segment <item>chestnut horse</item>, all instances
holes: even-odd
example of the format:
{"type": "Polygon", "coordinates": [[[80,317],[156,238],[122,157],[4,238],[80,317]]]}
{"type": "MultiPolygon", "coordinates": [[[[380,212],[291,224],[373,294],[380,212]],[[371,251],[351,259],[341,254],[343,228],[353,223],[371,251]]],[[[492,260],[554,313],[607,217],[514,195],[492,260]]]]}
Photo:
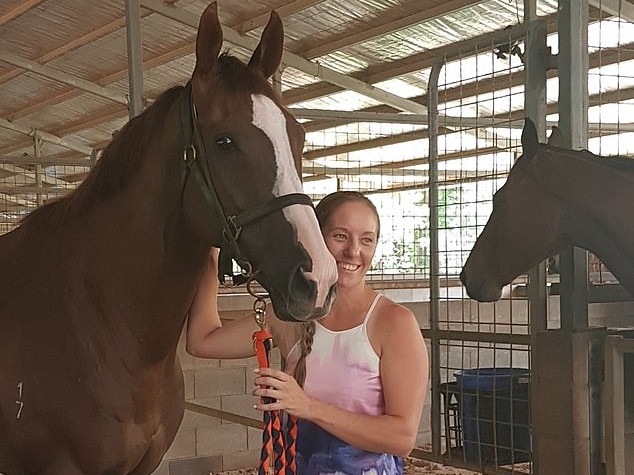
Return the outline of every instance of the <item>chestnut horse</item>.
{"type": "Polygon", "coordinates": [[[188,86],[166,90],[154,104],[120,130],[84,182],[75,192],[33,211],[15,230],[0,237],[0,473],[13,475],[145,475],[154,471],[173,440],[183,416],[184,394],[181,366],[176,356],[178,340],[211,246],[219,247],[251,271],[270,293],[275,312],[281,319],[303,321],[323,316],[329,309],[336,272],[335,262],[324,245],[311,202],[303,191],[296,168],[303,145],[303,130],[282,105],[267,80],[280,65],[284,32],[279,18],[274,12],[248,65],[226,54],[219,56],[223,36],[214,3],[201,16],[196,45],[196,65],[188,86]]]}
{"type": "Polygon", "coordinates": [[[507,181],[494,195],[492,214],[470,253],[460,276],[469,296],[484,303],[500,299],[503,287],[538,263],[571,245],[589,250],[601,260],[629,292],[634,296],[634,221],[631,207],[634,202],[634,161],[621,157],[601,157],[586,151],[574,151],[555,146],[556,130],[551,136],[548,144],[539,144],[534,124],[527,118],[521,138],[523,153],[511,169],[507,181]]]}

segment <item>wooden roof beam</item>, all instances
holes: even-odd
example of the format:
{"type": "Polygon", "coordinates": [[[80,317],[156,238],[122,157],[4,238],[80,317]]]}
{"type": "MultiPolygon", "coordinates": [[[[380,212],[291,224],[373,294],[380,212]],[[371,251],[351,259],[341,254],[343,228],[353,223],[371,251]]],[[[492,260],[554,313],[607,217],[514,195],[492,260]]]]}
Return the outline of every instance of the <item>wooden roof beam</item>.
{"type": "Polygon", "coordinates": [[[82,90],[103,98],[126,105],[127,107],[128,101],[126,95],[108,89],[93,82],[85,80],[64,72],[18,56],[7,51],[0,50],[0,60],[53,80],[82,90]]]}
{"type": "MultiPolygon", "coordinates": [[[[288,16],[301,11],[307,8],[320,3],[325,0],[292,0],[280,5],[275,6],[275,11],[282,17],[288,16]]],[[[266,12],[232,26],[238,33],[243,34],[255,29],[266,25],[270,17],[270,13],[266,12]]]]}
{"type": "Polygon", "coordinates": [[[43,2],[45,0],[27,0],[19,2],[14,8],[9,10],[0,16],[0,25],[4,24],[24,13],[34,7],[43,2]]]}
{"type": "Polygon", "coordinates": [[[68,149],[77,151],[88,156],[92,153],[92,148],[72,139],[62,138],[40,130],[35,130],[27,126],[20,125],[0,117],[0,127],[25,135],[32,137],[37,133],[39,138],[43,140],[63,147],[68,149]]]}

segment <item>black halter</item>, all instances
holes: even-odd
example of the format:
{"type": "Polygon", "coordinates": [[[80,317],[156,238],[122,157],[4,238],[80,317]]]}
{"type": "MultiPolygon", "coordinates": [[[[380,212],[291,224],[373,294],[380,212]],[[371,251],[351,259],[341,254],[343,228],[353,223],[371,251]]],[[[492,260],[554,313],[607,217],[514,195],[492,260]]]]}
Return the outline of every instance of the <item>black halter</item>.
{"type": "Polygon", "coordinates": [[[197,160],[199,148],[205,151],[204,141],[197,127],[197,112],[191,96],[191,82],[188,82],[182,91],[181,106],[181,122],[184,145],[183,153],[184,167],[182,182],[182,193],[190,173],[194,176],[208,205],[218,218],[222,220],[223,231],[218,266],[218,275],[220,282],[225,283],[225,275],[231,276],[234,285],[238,285],[252,279],[256,275],[257,271],[241,251],[238,242],[243,227],[287,206],[298,204],[313,206],[312,200],[304,193],[293,193],[277,197],[236,214],[228,215],[224,212],[210,173],[207,167],[203,167],[201,160],[197,160]],[[243,270],[243,274],[233,275],[232,259],[236,261],[243,270]],[[200,144],[197,149],[196,142],[200,144]]]}

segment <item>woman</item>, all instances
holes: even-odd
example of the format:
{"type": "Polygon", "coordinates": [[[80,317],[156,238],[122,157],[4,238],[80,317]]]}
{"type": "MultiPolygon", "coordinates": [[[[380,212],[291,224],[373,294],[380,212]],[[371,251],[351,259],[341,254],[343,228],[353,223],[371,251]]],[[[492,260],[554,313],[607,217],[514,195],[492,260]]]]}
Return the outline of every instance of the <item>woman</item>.
{"type": "MultiPolygon", "coordinates": [[[[403,459],[414,448],[426,392],[429,367],[426,347],[413,312],[371,289],[365,282],[365,276],[372,262],[379,234],[379,216],[371,201],[358,192],[338,191],[325,197],[315,209],[327,246],[337,262],[338,271],[337,296],[330,313],[317,322],[302,324],[286,324],[271,318],[271,331],[288,363],[289,373],[270,368],[256,369],[254,396],[275,398],[275,402],[266,404],[259,400],[255,407],[261,410],[283,410],[299,419],[297,446],[298,474],[305,475],[328,473],[359,473],[374,469],[380,474],[403,474],[403,459]]],[[[188,351],[194,355],[219,358],[243,357],[254,355],[251,334],[256,327],[253,318],[245,318],[220,328],[215,300],[217,287],[213,266],[204,280],[191,312],[188,328],[188,351]]]]}

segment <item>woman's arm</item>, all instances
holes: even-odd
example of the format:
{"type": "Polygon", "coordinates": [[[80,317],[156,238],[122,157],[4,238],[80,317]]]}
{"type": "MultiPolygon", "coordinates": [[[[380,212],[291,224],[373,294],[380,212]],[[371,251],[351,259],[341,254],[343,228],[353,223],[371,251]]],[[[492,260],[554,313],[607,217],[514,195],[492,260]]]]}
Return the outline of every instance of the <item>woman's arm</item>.
{"type": "Polygon", "coordinates": [[[330,433],[352,445],[369,451],[390,453],[401,456],[408,456],[415,444],[428,383],[429,367],[426,347],[414,315],[408,309],[386,300],[384,307],[372,330],[371,340],[379,345],[381,361],[380,369],[385,401],[385,414],[378,416],[356,414],[317,400],[306,395],[291,376],[272,369],[258,369],[260,377],[256,377],[255,384],[272,387],[268,389],[255,388],[254,395],[275,397],[278,402],[271,404],[256,404],[257,409],[282,409],[297,417],[312,421],[330,433]]]}
{"type": "Polygon", "coordinates": [[[251,313],[250,314],[230,322],[223,326],[221,322],[217,304],[219,282],[217,276],[217,266],[218,250],[214,248],[210,251],[208,262],[200,282],[189,313],[186,337],[186,351],[194,356],[209,358],[245,358],[255,355],[252,336],[253,332],[259,329],[251,313]]]}

